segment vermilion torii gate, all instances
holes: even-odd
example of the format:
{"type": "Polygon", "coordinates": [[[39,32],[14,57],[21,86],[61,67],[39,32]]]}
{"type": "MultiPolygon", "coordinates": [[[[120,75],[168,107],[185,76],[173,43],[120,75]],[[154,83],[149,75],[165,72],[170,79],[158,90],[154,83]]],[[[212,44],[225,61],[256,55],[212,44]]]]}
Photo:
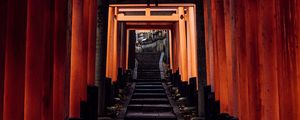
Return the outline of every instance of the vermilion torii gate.
{"type": "Polygon", "coordinates": [[[172,44],[169,49],[172,50],[176,47],[176,51],[170,51],[173,53],[171,59],[171,68],[174,68],[174,71],[179,70],[182,76],[182,80],[186,81],[192,77],[197,77],[197,54],[196,49],[197,47],[196,34],[194,34],[196,30],[195,23],[195,6],[192,4],[186,4],[182,5],[176,4],[168,5],[170,4],[160,4],[158,8],[157,6],[148,7],[144,5],[125,4],[117,5],[112,4],[109,8],[108,28],[107,51],[107,55],[106,76],[112,78],[113,81],[117,79],[117,69],[120,68],[124,69],[128,68],[128,64],[123,64],[127,66],[122,66],[122,60],[128,63],[128,59],[119,59],[118,55],[119,56],[123,56],[120,53],[126,54],[126,58],[128,58],[128,49],[129,45],[123,46],[123,51],[127,52],[121,52],[122,50],[117,48],[125,45],[119,43],[129,43],[128,39],[122,39],[127,41],[125,42],[121,42],[121,37],[118,36],[118,29],[120,29],[118,26],[121,22],[130,27],[130,29],[146,29],[153,28],[160,29],[159,25],[163,25],[167,27],[160,26],[161,28],[168,29],[173,32],[171,42],[172,44]],[[170,15],[153,15],[154,12],[170,12],[170,15]],[[127,15],[129,12],[134,13],[143,12],[143,15],[138,15],[130,14],[132,15],[127,15]]]}
{"type": "MultiPolygon", "coordinates": [[[[202,85],[211,85],[215,94],[216,100],[220,101],[221,112],[230,114],[244,120],[300,120],[300,114],[300,41],[300,4],[299,0],[176,0],[159,0],[158,7],[165,4],[170,6],[170,3],[177,3],[175,16],[169,16],[168,20],[176,23],[169,28],[172,32],[172,65],[173,69],[180,68],[183,80],[194,74],[194,68],[190,70],[188,59],[197,60],[198,79],[202,85]],[[198,49],[195,53],[189,52],[189,37],[193,26],[184,26],[183,21],[192,21],[191,16],[183,13],[196,10],[196,22],[197,46],[193,46],[198,49]],[[196,4],[196,9],[191,9],[183,3],[196,4]],[[186,34],[180,30],[191,31],[186,34]],[[197,59],[191,57],[197,53],[197,59]],[[203,34],[205,31],[205,39],[203,34]]],[[[0,119],[7,120],[62,120],[67,118],[80,116],[80,102],[86,100],[86,86],[91,85],[97,85],[102,90],[100,77],[115,77],[115,71],[119,64],[112,64],[118,62],[118,56],[107,57],[106,53],[108,49],[115,54],[119,53],[114,46],[118,46],[116,37],[117,21],[133,19],[122,15],[117,4],[141,3],[135,7],[147,6],[144,0],[117,0],[111,1],[112,5],[109,9],[109,1],[99,0],[0,0],[0,7],[0,119]],[[97,21],[97,4],[99,16],[108,17],[111,24],[107,24],[108,20],[104,19],[97,21]],[[106,74],[106,58],[113,61],[107,61],[113,67],[108,69],[106,74]],[[103,26],[98,35],[97,33],[97,24],[103,26]],[[112,35],[109,39],[100,36],[107,36],[107,32],[112,35]],[[109,32],[105,30],[107,25],[111,26],[109,32]],[[99,48],[95,48],[99,41],[99,48]]],[[[151,8],[156,5],[152,2],[149,9],[143,9],[148,16],[143,16],[145,21],[148,17],[155,21],[158,17],[151,16],[151,8]]],[[[190,41],[191,47],[194,41],[190,41]]]]}

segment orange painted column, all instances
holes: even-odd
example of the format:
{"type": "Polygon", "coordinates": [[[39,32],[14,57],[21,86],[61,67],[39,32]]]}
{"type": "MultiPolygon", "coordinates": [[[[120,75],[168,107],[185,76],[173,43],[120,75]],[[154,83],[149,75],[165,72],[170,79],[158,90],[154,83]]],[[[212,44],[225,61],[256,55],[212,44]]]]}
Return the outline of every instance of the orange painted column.
{"type": "Polygon", "coordinates": [[[191,35],[192,31],[191,30],[191,22],[189,14],[190,16],[190,12],[188,8],[187,7],[186,16],[186,37],[187,43],[186,41],[187,53],[186,52],[187,59],[186,57],[187,63],[187,78],[191,78],[192,76],[192,43],[191,45],[192,40],[190,39],[194,38],[192,36],[196,34],[191,35]]]}
{"type": "Polygon", "coordinates": [[[109,7],[108,14],[108,23],[107,44],[106,65],[106,77],[107,77],[111,78],[112,76],[112,56],[110,52],[112,51],[112,46],[113,30],[113,25],[114,9],[113,7],[109,7]]]}
{"type": "MultiPolygon", "coordinates": [[[[27,17],[27,25],[26,48],[25,79],[25,95],[24,110],[25,120],[52,120],[52,62],[51,53],[52,47],[53,27],[52,29],[53,23],[53,14],[51,10],[52,6],[51,5],[51,1],[49,0],[39,1],[41,0],[28,0],[27,17]]],[[[16,86],[12,87],[16,89],[16,86]]]]}
{"type": "Polygon", "coordinates": [[[179,7],[178,9],[179,13],[178,12],[179,16],[179,20],[178,24],[179,32],[179,38],[180,54],[180,63],[181,75],[182,81],[188,81],[188,77],[187,60],[187,44],[186,31],[185,18],[181,18],[181,15],[185,16],[184,15],[184,9],[183,7],[179,7]]]}
{"type": "Polygon", "coordinates": [[[126,51],[125,63],[125,67],[127,71],[128,69],[128,63],[129,59],[128,61],[129,57],[128,59],[129,53],[129,30],[126,29],[126,39],[125,37],[126,41],[126,47],[125,45],[126,51]]]}
{"type": "Polygon", "coordinates": [[[119,26],[118,31],[118,36],[120,36],[116,38],[118,38],[118,56],[119,54],[118,61],[118,68],[121,68],[122,69],[122,73],[125,69],[125,58],[126,52],[125,54],[126,48],[125,50],[126,46],[126,37],[125,39],[126,32],[125,23],[119,23],[118,26],[119,26]]]}
{"type": "Polygon", "coordinates": [[[233,11],[231,11],[233,5],[229,0],[225,0],[224,3],[224,25],[226,52],[226,71],[227,75],[226,76],[228,88],[228,112],[229,114],[237,117],[238,115],[238,101],[237,80],[235,74],[235,68],[232,68],[235,66],[236,62],[233,61],[236,61],[235,49],[236,47],[233,41],[234,41],[233,37],[234,33],[234,25],[232,17],[234,16],[233,11]]]}
{"type": "MultiPolygon", "coordinates": [[[[172,40],[173,40],[172,44],[172,48],[173,52],[172,51],[173,57],[173,73],[175,73],[177,69],[178,70],[179,69],[179,65],[178,64],[179,57],[178,54],[179,56],[178,47],[178,32],[177,27],[174,27],[172,31],[173,35],[172,33],[172,40]]],[[[175,26],[177,26],[176,24],[175,26]]]]}
{"type": "MultiPolygon", "coordinates": [[[[299,25],[300,17],[300,12],[295,12],[295,21],[298,21],[295,27],[295,31],[293,31],[297,34],[295,34],[296,40],[297,40],[295,44],[299,47],[296,47],[296,61],[300,61],[300,46],[299,48],[300,44],[300,23],[299,25]]],[[[297,97],[296,101],[297,99],[296,106],[296,113],[298,113],[300,112],[300,62],[296,62],[297,70],[297,77],[296,79],[297,81],[295,85],[296,90],[295,92],[297,97]]],[[[296,11],[300,11],[300,2],[296,0],[295,1],[294,5],[293,3],[295,10],[296,11]]],[[[296,119],[300,119],[300,115],[298,114],[297,114],[296,119]]]]}
{"type": "Polygon", "coordinates": [[[117,70],[118,72],[118,68],[122,68],[123,65],[122,61],[123,63],[123,48],[124,44],[123,40],[124,36],[123,37],[124,24],[118,24],[117,35],[117,53],[118,57],[117,62],[117,70]]]}
{"type": "Polygon", "coordinates": [[[122,66],[123,70],[127,70],[126,65],[127,61],[126,63],[127,59],[126,61],[127,53],[126,54],[127,48],[128,47],[127,44],[127,30],[125,25],[124,24],[123,38],[124,36],[123,41],[122,56],[123,54],[122,61],[122,66]]]}
{"type": "Polygon", "coordinates": [[[107,60],[106,69],[107,71],[106,76],[113,79],[112,80],[112,81],[116,81],[117,79],[118,59],[118,47],[117,30],[117,20],[114,16],[116,15],[117,11],[116,7],[109,7],[109,8],[108,29],[107,47],[107,60]]]}
{"type": "Polygon", "coordinates": [[[175,43],[176,43],[175,26],[174,28],[175,24],[171,30],[172,40],[172,44],[170,45],[172,48],[172,63],[173,61],[172,73],[175,73],[177,68],[176,65],[176,59],[177,61],[176,52],[176,48],[175,43]]]}
{"type": "Polygon", "coordinates": [[[182,75],[182,70],[181,67],[182,69],[181,65],[182,67],[181,61],[181,57],[180,59],[181,55],[181,52],[180,47],[181,49],[180,44],[180,38],[179,33],[180,33],[179,29],[179,25],[177,23],[175,27],[176,27],[176,38],[177,44],[176,42],[177,56],[177,61],[178,69],[176,70],[178,70],[180,75],[182,75]]]}
{"type": "Polygon", "coordinates": [[[106,71],[107,69],[106,77],[112,78],[112,81],[116,81],[117,79],[117,72],[119,64],[118,59],[119,59],[118,48],[119,45],[117,36],[118,30],[118,23],[116,18],[115,17],[116,13],[117,15],[117,7],[109,7],[108,30],[107,47],[107,56],[106,71]]]}
{"type": "Polygon", "coordinates": [[[119,62],[118,60],[119,65],[118,67],[123,69],[121,70],[125,70],[122,68],[126,68],[124,67],[125,55],[126,55],[124,51],[125,51],[125,45],[126,41],[124,36],[126,36],[123,34],[126,34],[126,30],[123,29],[125,29],[124,24],[121,24],[119,29],[119,35],[118,33],[119,39],[119,51],[118,49],[119,53],[119,62]]]}
{"type": "Polygon", "coordinates": [[[276,32],[277,42],[277,61],[278,71],[277,75],[278,79],[279,97],[280,119],[291,119],[295,120],[297,115],[296,108],[295,104],[297,104],[297,94],[292,94],[297,91],[297,75],[296,71],[298,66],[295,66],[297,63],[296,57],[297,39],[293,36],[297,34],[295,31],[296,22],[295,20],[296,14],[295,16],[296,8],[292,5],[297,4],[292,0],[289,1],[282,1],[276,2],[276,12],[277,18],[276,18],[278,22],[276,22],[277,28],[276,32]]]}
{"type": "Polygon", "coordinates": [[[196,77],[198,76],[197,63],[197,41],[196,37],[197,39],[195,32],[196,34],[196,26],[195,28],[196,23],[195,12],[196,12],[194,7],[189,7],[188,10],[189,20],[188,20],[190,25],[189,26],[189,33],[190,33],[189,35],[190,37],[188,41],[189,41],[190,45],[191,46],[186,49],[190,50],[190,63],[191,63],[189,67],[191,68],[188,70],[192,71],[190,72],[191,76],[189,77],[196,77]]]}
{"type": "Polygon", "coordinates": [[[211,32],[212,37],[211,42],[212,42],[210,47],[212,47],[209,49],[213,49],[210,51],[210,55],[212,52],[212,67],[211,65],[213,72],[212,77],[213,83],[211,84],[213,84],[212,88],[215,93],[215,96],[216,100],[220,100],[220,77],[219,73],[220,71],[219,66],[218,45],[217,39],[218,35],[217,17],[217,1],[215,0],[211,0],[211,15],[212,33],[211,32]]]}
{"type": "MultiPolygon", "coordinates": [[[[118,34],[118,22],[116,17],[113,17],[113,31],[112,36],[113,34],[112,38],[113,36],[112,41],[112,51],[108,51],[111,53],[107,55],[112,55],[112,63],[110,67],[112,67],[112,77],[111,77],[113,82],[117,80],[118,68],[119,64],[118,63],[119,56],[118,51],[118,43],[119,45],[117,36],[118,34]]],[[[114,14],[114,16],[117,15],[117,7],[115,7],[114,12],[113,16],[114,14]]]]}
{"type": "Polygon", "coordinates": [[[258,17],[258,4],[257,6],[258,0],[253,0],[251,1],[245,1],[245,16],[246,40],[245,38],[246,44],[246,49],[247,69],[248,87],[249,87],[248,91],[249,105],[249,115],[251,120],[256,120],[261,117],[261,111],[260,94],[259,73],[259,67],[258,69],[259,64],[259,60],[258,41],[258,25],[254,25],[249,23],[258,23],[259,18],[258,17]]]}
{"type": "Polygon", "coordinates": [[[3,19],[0,19],[0,66],[1,64],[0,69],[0,119],[3,119],[3,110],[4,92],[4,79],[5,61],[5,46],[6,41],[7,21],[7,14],[8,2],[7,0],[4,0],[0,1],[0,17],[3,19]]]}
{"type": "Polygon", "coordinates": [[[226,67],[227,69],[226,60],[226,54],[225,35],[225,28],[224,23],[225,25],[224,16],[224,5],[223,1],[215,1],[216,9],[216,20],[217,30],[216,37],[216,41],[217,47],[216,45],[217,52],[217,56],[214,56],[218,58],[218,66],[216,66],[218,69],[219,76],[220,88],[220,96],[221,112],[227,113],[229,112],[228,100],[228,85],[227,76],[227,72],[226,67]]]}
{"type": "Polygon", "coordinates": [[[211,49],[212,49],[211,44],[212,43],[211,38],[212,38],[211,31],[211,13],[210,15],[211,11],[210,0],[204,0],[203,2],[204,6],[203,4],[204,10],[204,20],[205,34],[206,38],[205,39],[206,59],[206,63],[207,79],[207,83],[205,84],[209,85],[213,85],[211,83],[213,77],[212,76],[213,72],[212,71],[212,62],[211,58],[212,60],[211,49]]]}
{"type": "Polygon", "coordinates": [[[88,8],[86,9],[89,9],[88,18],[89,18],[88,21],[88,55],[87,62],[88,60],[87,67],[87,81],[88,85],[94,85],[95,81],[95,67],[96,43],[96,36],[97,18],[97,0],[89,0],[88,8]]]}
{"type": "Polygon", "coordinates": [[[71,41],[67,40],[67,32],[66,34],[67,26],[68,16],[66,16],[67,11],[67,7],[68,1],[66,0],[55,0],[54,15],[55,19],[54,20],[54,25],[53,46],[53,120],[62,120],[66,118],[68,114],[65,113],[69,110],[68,106],[69,98],[69,89],[70,91],[69,84],[70,82],[69,77],[69,73],[70,69],[66,66],[69,66],[70,54],[69,55],[70,48],[67,46],[71,44],[71,41]]]}
{"type": "Polygon", "coordinates": [[[275,18],[276,20],[275,26],[279,28],[275,31],[277,35],[276,37],[279,38],[276,42],[276,43],[278,49],[276,49],[277,57],[278,75],[277,74],[278,80],[278,89],[279,95],[278,93],[279,99],[279,119],[285,118],[286,117],[288,119],[292,119],[292,111],[289,109],[287,109],[292,102],[293,95],[290,93],[292,88],[291,84],[292,80],[289,78],[294,77],[290,75],[292,71],[289,70],[290,66],[289,67],[290,58],[292,58],[291,54],[287,48],[291,46],[288,45],[290,41],[289,39],[289,35],[292,34],[290,30],[290,26],[288,26],[292,23],[288,23],[286,22],[290,22],[286,16],[291,16],[288,14],[291,14],[289,10],[289,8],[284,8],[287,7],[291,7],[288,5],[290,1],[286,1],[284,2],[278,1],[275,7],[276,13],[275,13],[278,17],[275,18]],[[284,86],[288,85],[289,87],[287,88],[284,86]],[[289,95],[284,95],[284,94],[288,94],[289,95]]]}
{"type": "Polygon", "coordinates": [[[249,113],[249,101],[248,90],[247,65],[248,60],[245,58],[247,57],[246,50],[246,45],[245,38],[246,40],[245,23],[245,2],[243,1],[238,1],[238,0],[231,4],[235,4],[234,7],[234,11],[236,12],[235,25],[236,29],[234,36],[234,40],[236,47],[236,55],[237,59],[236,64],[236,71],[238,87],[238,105],[240,115],[238,119],[247,120],[250,118],[249,113]]]}
{"type": "Polygon", "coordinates": [[[2,104],[3,102],[3,120],[24,120],[24,98],[25,76],[25,68],[26,34],[26,30],[27,8],[27,1],[12,0],[8,0],[7,3],[7,18],[7,22],[5,22],[6,26],[3,28],[6,28],[6,34],[2,40],[6,40],[4,47],[0,49],[5,49],[5,59],[5,64],[2,64],[5,72],[4,77],[4,81],[2,85],[4,85],[4,94],[2,104]]]}
{"type": "Polygon", "coordinates": [[[299,18],[300,18],[299,14],[300,8],[298,7],[300,4],[297,0],[292,0],[291,4],[290,4],[292,7],[293,8],[291,13],[294,15],[293,19],[291,20],[293,23],[291,26],[293,30],[292,30],[294,34],[290,36],[293,42],[291,43],[295,45],[291,48],[293,48],[294,60],[292,63],[294,64],[292,68],[293,68],[294,76],[292,79],[292,83],[293,89],[292,87],[293,99],[293,105],[291,106],[293,111],[293,119],[300,119],[300,115],[298,114],[300,111],[300,106],[297,106],[297,105],[300,100],[300,94],[297,92],[300,86],[298,75],[297,71],[300,71],[298,70],[297,69],[297,64],[299,64],[297,57],[300,52],[296,50],[299,48],[299,44],[298,44],[300,39],[296,36],[294,35],[299,35],[300,33],[297,29],[300,29],[299,24],[299,18]]]}
{"type": "Polygon", "coordinates": [[[173,54],[174,51],[173,50],[172,43],[173,45],[173,40],[174,40],[172,36],[173,36],[171,30],[168,30],[168,35],[169,41],[168,45],[169,43],[169,53],[170,57],[169,55],[170,61],[170,69],[174,70],[172,69],[174,69],[173,64],[174,55],[173,54]]]}
{"type": "Polygon", "coordinates": [[[259,34],[258,38],[259,42],[258,43],[260,56],[259,61],[259,68],[260,74],[259,72],[260,77],[259,78],[261,86],[260,87],[261,91],[262,91],[260,95],[261,97],[262,110],[261,115],[262,115],[261,119],[264,120],[278,120],[279,118],[279,107],[278,88],[277,67],[276,54],[277,56],[276,49],[276,41],[280,39],[276,37],[276,33],[275,30],[277,29],[275,25],[276,25],[274,17],[275,15],[275,5],[274,7],[275,0],[271,0],[267,1],[259,1],[258,6],[259,4],[259,24],[258,22],[259,28],[259,34]]]}
{"type": "Polygon", "coordinates": [[[88,40],[84,40],[83,29],[83,1],[81,0],[73,0],[72,15],[72,33],[71,37],[72,41],[71,48],[71,60],[70,81],[70,107],[69,111],[70,113],[69,117],[80,117],[80,102],[86,100],[86,86],[87,82],[86,78],[86,71],[87,65],[86,67],[87,60],[86,62],[87,55],[83,55],[87,52],[85,51],[84,50],[86,43],[84,43],[88,40]]]}

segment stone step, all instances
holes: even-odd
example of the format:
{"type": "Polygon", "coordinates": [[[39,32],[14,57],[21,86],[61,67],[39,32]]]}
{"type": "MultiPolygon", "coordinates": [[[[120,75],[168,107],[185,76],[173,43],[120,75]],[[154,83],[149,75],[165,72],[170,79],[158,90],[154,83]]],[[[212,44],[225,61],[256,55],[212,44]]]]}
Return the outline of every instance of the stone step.
{"type": "Polygon", "coordinates": [[[162,80],[160,78],[158,79],[159,78],[155,79],[143,78],[138,78],[138,79],[134,81],[136,82],[162,82],[162,80]]]}
{"type": "MultiPolygon", "coordinates": [[[[154,58],[150,57],[148,58],[138,58],[138,64],[150,64],[157,63],[156,65],[158,65],[160,58],[154,58]]],[[[140,66],[141,65],[139,65],[139,66],[140,66]]]]}
{"type": "Polygon", "coordinates": [[[136,58],[138,58],[138,60],[143,61],[150,61],[150,60],[154,61],[158,61],[160,58],[160,54],[154,53],[155,54],[149,53],[141,53],[143,54],[140,53],[138,54],[136,54],[136,58]]]}
{"type": "Polygon", "coordinates": [[[138,77],[148,76],[155,77],[160,77],[161,76],[160,72],[158,73],[148,73],[144,72],[146,73],[138,73],[138,77]]]}
{"type": "Polygon", "coordinates": [[[133,92],[138,93],[165,93],[164,89],[135,89],[135,91],[133,92]]]}
{"type": "Polygon", "coordinates": [[[149,52],[151,53],[140,53],[136,54],[136,56],[139,61],[139,63],[137,71],[137,80],[133,81],[135,82],[135,89],[132,96],[128,106],[127,105],[126,117],[125,115],[125,120],[175,120],[177,119],[174,113],[173,112],[173,108],[170,104],[166,93],[164,88],[162,84],[161,73],[158,62],[160,58],[160,53],[153,53],[149,52]]]}
{"type": "MultiPolygon", "coordinates": [[[[160,75],[161,72],[158,70],[156,71],[137,71],[137,74],[149,74],[160,75]]],[[[149,70],[151,70],[150,68],[149,70]]]]}
{"type": "Polygon", "coordinates": [[[138,66],[137,70],[139,71],[142,70],[159,70],[159,66],[138,66]]]}
{"type": "Polygon", "coordinates": [[[158,70],[154,71],[138,71],[138,74],[156,74],[160,75],[161,72],[158,70]]]}
{"type": "Polygon", "coordinates": [[[162,83],[160,82],[136,82],[136,85],[162,85],[162,83]]]}
{"type": "Polygon", "coordinates": [[[170,104],[130,104],[127,106],[127,110],[132,111],[146,111],[151,112],[149,111],[157,112],[161,112],[172,111],[173,108],[172,107],[170,104]]]}
{"type": "Polygon", "coordinates": [[[136,99],[132,99],[130,102],[130,104],[168,104],[169,102],[167,98],[134,98],[136,99]]]}
{"type": "Polygon", "coordinates": [[[158,85],[136,85],[135,87],[136,89],[140,88],[141,90],[141,88],[148,89],[146,88],[150,89],[161,88],[163,88],[162,84],[158,85]]]}
{"type": "Polygon", "coordinates": [[[139,65],[143,66],[144,65],[157,65],[158,66],[159,65],[158,62],[150,62],[140,61],[139,65]]]}
{"type": "Polygon", "coordinates": [[[127,114],[125,118],[125,120],[177,120],[176,117],[173,112],[148,112],[134,111],[132,112],[127,112],[127,114]]]}
{"type": "Polygon", "coordinates": [[[160,72],[160,70],[158,69],[138,69],[138,73],[141,72],[160,72]]]}
{"type": "Polygon", "coordinates": [[[160,55],[144,55],[146,54],[137,56],[135,57],[139,60],[138,61],[148,62],[149,61],[158,62],[160,58],[160,55]]]}
{"type": "Polygon", "coordinates": [[[137,98],[167,98],[166,94],[164,93],[133,93],[132,99],[137,98]]]}
{"type": "Polygon", "coordinates": [[[135,53],[138,55],[144,54],[143,55],[145,54],[150,55],[160,55],[160,53],[158,52],[140,52],[142,53],[135,53]]]}
{"type": "Polygon", "coordinates": [[[140,53],[136,53],[136,56],[154,56],[158,57],[162,54],[161,53],[153,52],[144,52],[140,53]]]}
{"type": "Polygon", "coordinates": [[[151,61],[158,62],[160,58],[160,55],[150,55],[142,54],[144,55],[139,55],[135,57],[138,58],[139,61],[148,62],[146,61],[151,61]]]}
{"type": "Polygon", "coordinates": [[[161,79],[161,76],[147,75],[138,75],[138,79],[161,79]]]}
{"type": "Polygon", "coordinates": [[[150,66],[158,67],[159,69],[159,62],[157,61],[154,62],[152,61],[147,62],[149,61],[145,62],[147,61],[141,61],[139,62],[138,63],[138,67],[141,68],[146,68],[150,66]]]}
{"type": "Polygon", "coordinates": [[[160,76],[156,76],[146,75],[140,76],[142,75],[138,75],[138,77],[136,78],[141,79],[161,79],[161,77],[160,76]]]}

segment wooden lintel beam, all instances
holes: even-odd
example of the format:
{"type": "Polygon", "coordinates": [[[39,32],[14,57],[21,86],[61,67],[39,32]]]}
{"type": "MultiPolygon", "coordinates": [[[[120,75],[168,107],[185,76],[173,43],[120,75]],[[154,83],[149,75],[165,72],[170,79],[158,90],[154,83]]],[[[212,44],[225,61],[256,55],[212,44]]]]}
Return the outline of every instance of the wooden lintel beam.
{"type": "Polygon", "coordinates": [[[124,16],[124,14],[118,14],[117,16],[117,20],[120,21],[178,21],[178,17],[177,15],[169,16],[124,16]]]}

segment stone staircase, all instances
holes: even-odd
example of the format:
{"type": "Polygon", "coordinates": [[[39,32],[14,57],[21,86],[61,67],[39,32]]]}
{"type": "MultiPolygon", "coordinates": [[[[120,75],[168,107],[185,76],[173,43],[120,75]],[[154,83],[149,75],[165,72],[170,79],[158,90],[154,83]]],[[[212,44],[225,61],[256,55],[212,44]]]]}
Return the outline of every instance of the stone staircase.
{"type": "Polygon", "coordinates": [[[132,96],[131,100],[128,106],[127,105],[127,110],[125,118],[125,120],[176,120],[176,117],[173,111],[173,107],[170,104],[161,80],[160,77],[159,63],[160,53],[146,52],[142,53],[137,54],[137,58],[139,62],[138,67],[138,77],[136,81],[135,89],[132,96]]]}

